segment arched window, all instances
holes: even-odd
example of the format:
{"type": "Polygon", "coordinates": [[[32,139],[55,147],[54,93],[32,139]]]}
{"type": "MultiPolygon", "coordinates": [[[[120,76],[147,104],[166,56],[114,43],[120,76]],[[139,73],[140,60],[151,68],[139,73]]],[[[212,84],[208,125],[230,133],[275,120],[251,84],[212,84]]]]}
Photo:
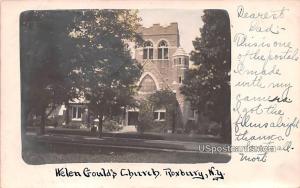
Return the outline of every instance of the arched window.
{"type": "Polygon", "coordinates": [[[153,59],[153,45],[150,41],[146,41],[144,44],[143,49],[143,59],[153,59]]]}
{"type": "Polygon", "coordinates": [[[168,59],[168,45],[166,41],[161,41],[158,46],[158,59],[168,59]]]}
{"type": "Polygon", "coordinates": [[[154,79],[149,75],[147,74],[142,80],[140,83],[140,88],[139,90],[140,92],[151,93],[155,92],[157,89],[154,79]]]}

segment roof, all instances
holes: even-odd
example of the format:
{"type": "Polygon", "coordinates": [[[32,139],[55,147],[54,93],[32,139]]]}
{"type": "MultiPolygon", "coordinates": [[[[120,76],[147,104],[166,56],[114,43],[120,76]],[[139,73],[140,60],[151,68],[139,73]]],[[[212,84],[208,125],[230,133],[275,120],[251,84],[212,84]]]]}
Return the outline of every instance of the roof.
{"type": "Polygon", "coordinates": [[[173,55],[174,56],[188,56],[188,55],[184,50],[182,47],[178,47],[176,51],[173,55]]]}

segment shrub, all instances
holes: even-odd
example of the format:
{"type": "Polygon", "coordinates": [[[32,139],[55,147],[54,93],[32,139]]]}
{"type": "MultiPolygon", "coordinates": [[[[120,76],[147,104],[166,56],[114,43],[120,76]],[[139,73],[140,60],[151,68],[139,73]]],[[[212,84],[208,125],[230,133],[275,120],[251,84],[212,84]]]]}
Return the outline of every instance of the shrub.
{"type": "Polygon", "coordinates": [[[103,123],[103,127],[105,130],[112,131],[118,131],[122,129],[122,126],[120,125],[119,124],[117,121],[111,120],[105,120],[103,123]]]}
{"type": "Polygon", "coordinates": [[[192,120],[188,120],[185,127],[185,133],[190,133],[192,131],[198,130],[198,127],[196,123],[194,123],[196,122],[192,120]]]}
{"type": "Polygon", "coordinates": [[[139,112],[139,116],[137,126],[137,131],[140,133],[142,133],[146,131],[151,129],[153,125],[153,119],[152,108],[149,102],[142,100],[144,101],[140,101],[139,112]]]}
{"type": "Polygon", "coordinates": [[[96,135],[97,131],[97,127],[98,126],[95,125],[91,126],[91,133],[94,135],[96,135]]]}
{"type": "Polygon", "coordinates": [[[71,123],[68,125],[63,126],[63,128],[72,129],[80,129],[81,124],[77,123],[71,123]]]}
{"type": "Polygon", "coordinates": [[[46,126],[50,126],[57,127],[58,125],[57,119],[55,118],[48,118],[50,119],[46,119],[46,126]]]}
{"type": "Polygon", "coordinates": [[[221,130],[221,125],[215,122],[211,122],[209,125],[208,130],[208,134],[210,134],[216,136],[220,134],[221,130]]]}
{"type": "Polygon", "coordinates": [[[139,118],[138,122],[137,127],[138,132],[141,133],[145,132],[146,130],[150,130],[152,127],[153,123],[153,119],[152,114],[148,112],[149,113],[141,113],[139,114],[139,118]]]}

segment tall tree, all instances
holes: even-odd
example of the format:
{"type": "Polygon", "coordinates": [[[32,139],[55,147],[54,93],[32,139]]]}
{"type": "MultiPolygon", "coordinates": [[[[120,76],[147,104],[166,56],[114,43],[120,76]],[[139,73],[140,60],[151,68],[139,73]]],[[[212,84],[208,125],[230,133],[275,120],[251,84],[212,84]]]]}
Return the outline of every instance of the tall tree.
{"type": "Polygon", "coordinates": [[[69,35],[76,41],[78,49],[78,58],[80,59],[76,70],[81,79],[81,85],[80,90],[88,102],[88,109],[99,119],[98,128],[100,137],[102,133],[102,122],[105,117],[122,113],[122,109],[129,105],[134,105],[134,100],[133,96],[135,91],[135,84],[141,73],[141,69],[137,63],[131,58],[130,51],[127,43],[131,41],[141,43],[141,38],[136,31],[139,25],[140,18],[137,16],[137,12],[132,10],[91,10],[89,11],[83,11],[75,18],[77,23],[69,35]]]}
{"type": "Polygon", "coordinates": [[[200,28],[200,37],[198,37],[193,41],[194,49],[191,53],[191,59],[197,67],[194,69],[190,69],[187,78],[183,81],[184,85],[182,86],[181,91],[191,103],[193,108],[204,113],[212,119],[222,124],[222,133],[224,141],[231,142],[230,109],[230,80],[231,58],[231,54],[230,50],[231,46],[230,29],[230,24],[229,17],[226,11],[220,10],[204,10],[204,14],[202,17],[204,24],[202,28],[200,28]]]}
{"type": "Polygon", "coordinates": [[[46,117],[57,105],[59,105],[73,97],[74,91],[72,91],[72,81],[74,79],[70,73],[73,68],[71,63],[72,58],[70,58],[74,52],[73,43],[68,36],[69,33],[68,28],[72,22],[73,14],[68,11],[26,11],[21,14],[20,19],[20,30],[21,60],[21,90],[22,112],[22,127],[24,130],[30,113],[31,114],[41,118],[41,133],[44,133],[46,117]]]}

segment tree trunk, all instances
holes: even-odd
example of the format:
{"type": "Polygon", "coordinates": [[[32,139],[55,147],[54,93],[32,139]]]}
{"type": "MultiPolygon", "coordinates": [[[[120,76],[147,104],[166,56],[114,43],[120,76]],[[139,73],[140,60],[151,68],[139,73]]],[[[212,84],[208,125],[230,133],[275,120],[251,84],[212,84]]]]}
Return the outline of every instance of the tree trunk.
{"type": "Polygon", "coordinates": [[[69,114],[69,104],[67,102],[65,103],[66,105],[65,104],[66,110],[65,119],[66,125],[68,125],[70,121],[69,114]]]}
{"type": "Polygon", "coordinates": [[[40,132],[41,135],[43,135],[45,134],[45,129],[46,119],[46,115],[44,111],[41,116],[40,132]]]}
{"type": "Polygon", "coordinates": [[[176,124],[175,120],[176,116],[176,111],[174,110],[172,110],[172,132],[174,135],[175,131],[175,122],[176,124]]]}
{"type": "Polygon", "coordinates": [[[221,134],[222,140],[226,143],[231,144],[231,129],[230,120],[229,118],[225,118],[225,119],[221,121],[221,134]]]}
{"type": "Polygon", "coordinates": [[[28,126],[31,126],[29,125],[30,121],[30,111],[28,107],[26,107],[26,106],[23,102],[22,107],[22,109],[21,114],[22,112],[21,119],[21,136],[22,140],[24,139],[27,129],[28,126]]]}
{"type": "Polygon", "coordinates": [[[98,129],[99,137],[102,137],[102,131],[103,125],[102,127],[103,123],[103,115],[98,115],[98,120],[99,118],[98,125],[98,129]]]}
{"type": "Polygon", "coordinates": [[[87,124],[89,128],[90,126],[90,111],[91,110],[87,109],[87,124]]]}

